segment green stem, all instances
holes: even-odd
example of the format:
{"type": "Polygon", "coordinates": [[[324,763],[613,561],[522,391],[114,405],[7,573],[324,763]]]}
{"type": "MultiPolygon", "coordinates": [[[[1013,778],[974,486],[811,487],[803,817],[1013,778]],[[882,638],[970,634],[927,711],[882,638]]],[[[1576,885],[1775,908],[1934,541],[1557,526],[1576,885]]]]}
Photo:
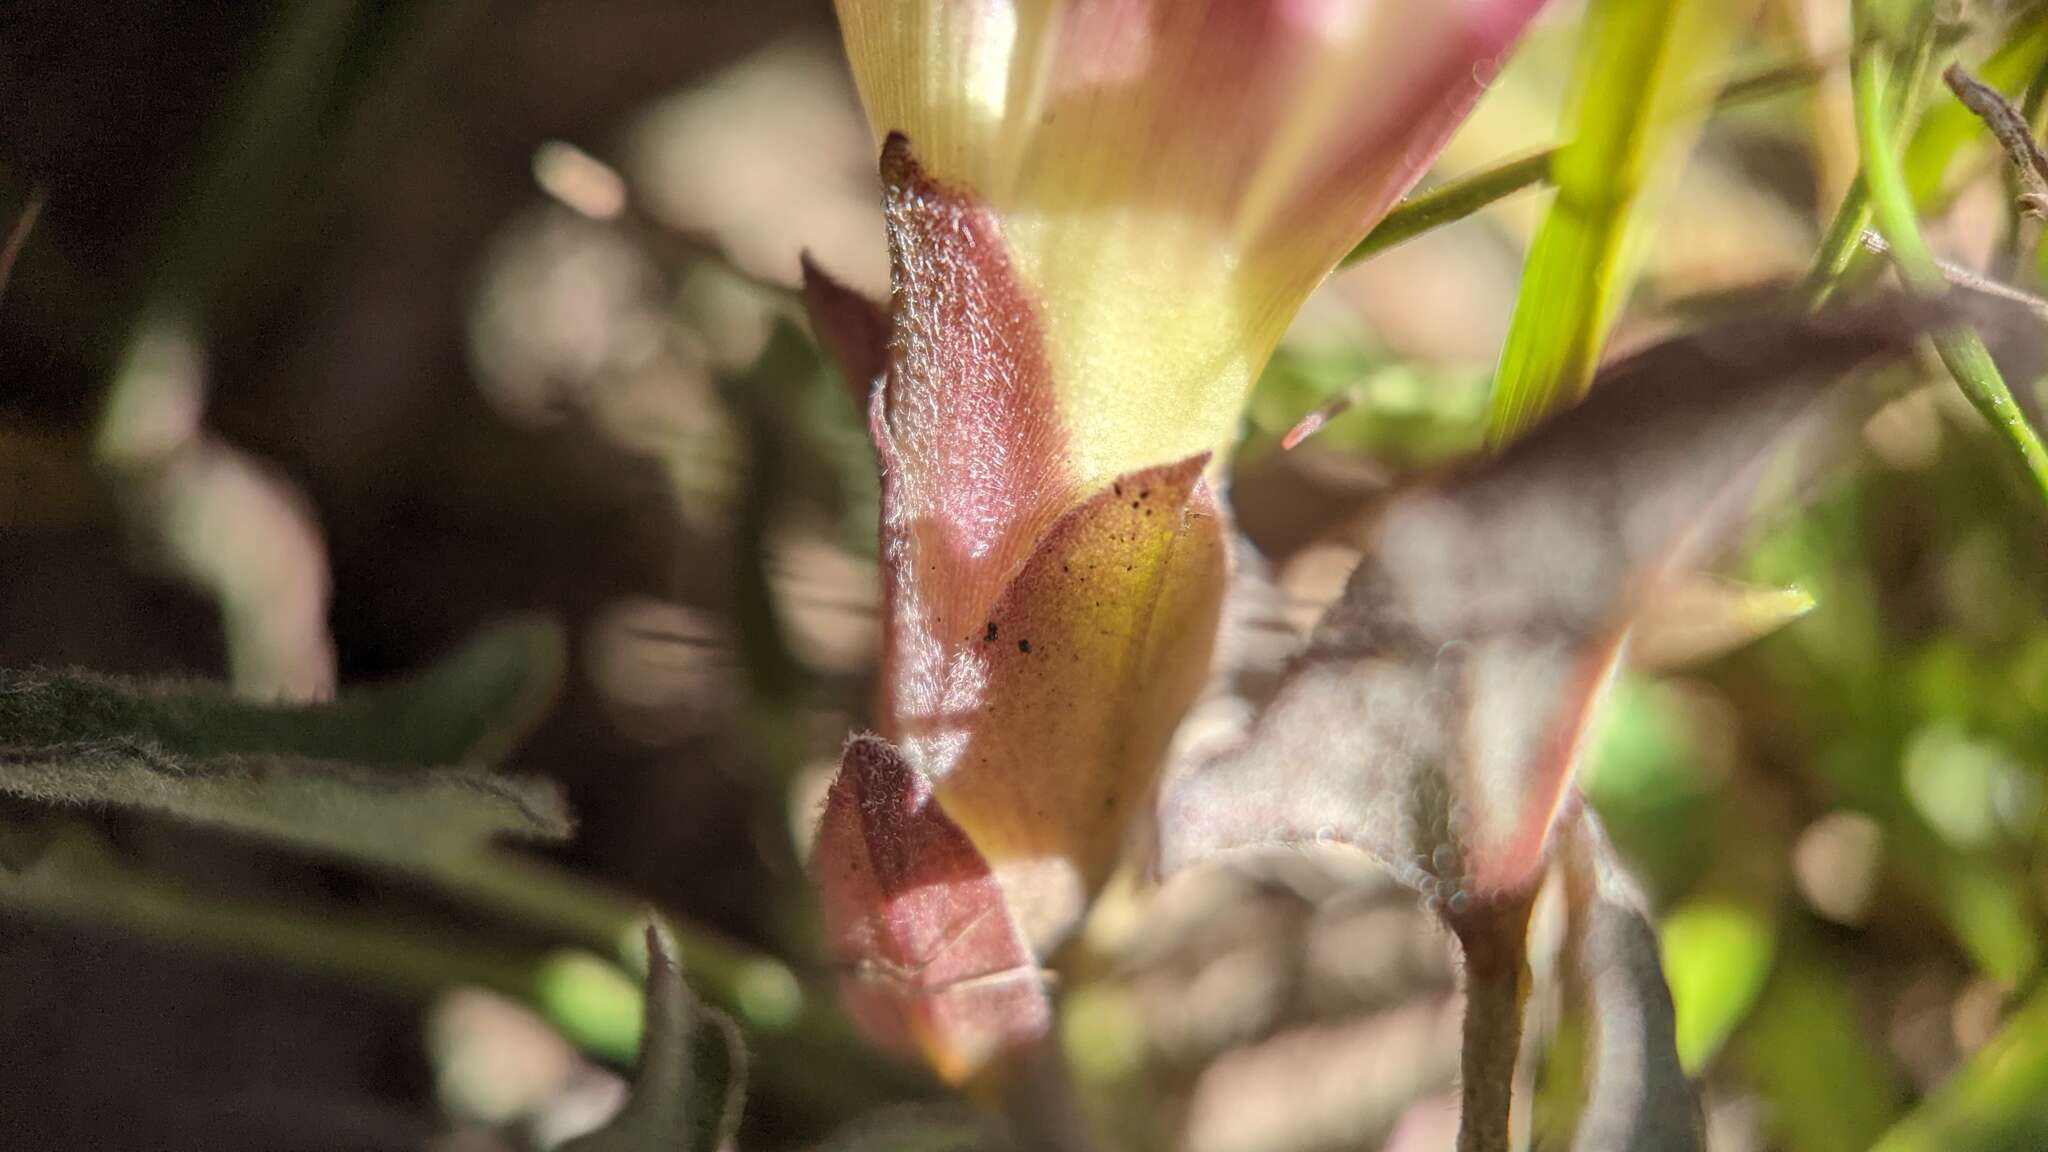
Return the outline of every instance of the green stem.
{"type": "MultiPolygon", "coordinates": [[[[1902,278],[1915,292],[1938,297],[1948,291],[1945,278],[1919,230],[1916,210],[1893,144],[1893,134],[1886,120],[1885,61],[1874,51],[1858,55],[1852,74],[1857,128],[1864,178],[1869,191],[1872,212],[1902,278]]],[[[1968,326],[1956,326],[1933,336],[1940,357],[1964,394],[2009,445],[2044,496],[2048,500],[2048,452],[2022,412],[1978,334],[1968,326]]]]}
{"type": "Polygon", "coordinates": [[[1808,277],[1808,292],[1811,305],[1816,308],[1826,303],[1867,254],[1861,238],[1871,225],[1871,208],[1866,184],[1860,171],[1848,187],[1823,239],[1818,255],[1808,277]]]}
{"type": "MultiPolygon", "coordinates": [[[[1826,303],[1834,293],[1870,255],[1861,240],[1872,224],[1872,209],[1866,177],[1860,170],[1846,192],[1825,236],[1808,281],[1811,303],[1816,308],[1826,303]]],[[[1931,6],[1922,9],[1916,20],[1913,39],[1905,53],[1907,82],[1892,94],[1891,135],[1894,147],[1903,147],[1911,135],[1939,36],[1939,24],[1931,6]]],[[[1857,59],[1869,59],[1882,51],[1882,39],[1871,39],[1858,48],[1857,59]]]]}
{"type": "MultiPolygon", "coordinates": [[[[621,1065],[633,1061],[640,1036],[643,991],[633,972],[645,966],[643,931],[652,909],[543,864],[507,854],[491,854],[433,877],[447,893],[571,945],[529,949],[479,945],[410,923],[220,897],[198,892],[127,864],[83,824],[66,824],[20,873],[0,869],[0,910],[135,935],[374,987],[398,998],[423,1002],[460,985],[485,988],[531,1007],[586,1053],[621,1065]]],[[[928,1081],[872,1058],[838,1018],[817,1006],[823,998],[806,997],[780,962],[754,955],[701,930],[677,931],[667,922],[692,989],[745,1023],[762,1086],[827,1122],[843,1121],[883,1100],[929,1095],[928,1081]],[[818,1066],[835,1069],[829,1078],[809,1074],[818,1066]]]]}
{"type": "Polygon", "coordinates": [[[360,917],[325,915],[203,895],[122,864],[99,838],[79,827],[65,830],[42,858],[21,874],[0,874],[0,906],[37,916],[97,927],[112,927],[157,939],[267,962],[365,984],[402,997],[419,999],[460,983],[483,987],[532,1004],[542,965],[532,957],[445,940],[418,930],[360,917]]]}
{"type": "MultiPolygon", "coordinates": [[[[1387,250],[1435,228],[1460,220],[1522,189],[1550,183],[1552,162],[1561,147],[1554,145],[1531,154],[1513,159],[1405,199],[1388,212],[1373,230],[1339,261],[1338,268],[1344,268],[1387,250]]],[[[1764,68],[1729,81],[1713,103],[1717,111],[1789,91],[1813,82],[1821,70],[1805,62],[1764,68]]]]}
{"type": "MultiPolygon", "coordinates": [[[[434,884],[469,906],[488,910],[515,924],[534,926],[637,971],[644,969],[644,927],[656,910],[648,905],[587,882],[536,859],[505,852],[488,852],[435,871],[434,884]]],[[[677,943],[679,962],[694,990],[734,1016],[751,1032],[784,1032],[800,1026],[805,1016],[807,997],[793,972],[778,959],[753,953],[704,929],[680,926],[667,919],[677,943]]]]}
{"type": "Polygon", "coordinates": [[[1406,199],[1383,217],[1379,224],[1340,261],[1339,267],[1346,267],[1394,247],[1425,232],[1466,217],[1522,189],[1550,181],[1552,161],[1559,149],[1552,147],[1495,166],[1406,199]]]}

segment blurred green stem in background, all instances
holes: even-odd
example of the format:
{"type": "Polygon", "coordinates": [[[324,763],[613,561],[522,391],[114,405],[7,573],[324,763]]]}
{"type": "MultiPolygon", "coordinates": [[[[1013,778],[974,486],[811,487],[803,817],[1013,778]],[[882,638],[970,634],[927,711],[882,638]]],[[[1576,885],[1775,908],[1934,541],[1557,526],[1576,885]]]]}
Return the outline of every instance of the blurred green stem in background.
{"type": "MultiPolygon", "coordinates": [[[[531,1007],[585,1053],[616,1064],[629,1064],[636,1054],[641,1026],[644,929],[655,910],[532,859],[495,851],[434,876],[435,886],[481,911],[563,943],[540,947],[477,943],[412,922],[298,908],[207,894],[128,865],[102,837],[83,823],[66,821],[30,865],[16,873],[0,869],[0,909],[113,931],[365,984],[404,999],[426,999],[457,987],[482,987],[531,1007]]],[[[852,1116],[877,1101],[928,1092],[923,1080],[867,1055],[855,1037],[780,962],[667,918],[689,986],[744,1027],[763,1088],[834,1118],[852,1116]],[[831,1077],[809,1076],[804,1070],[822,1065],[836,1069],[831,1077]]]]}
{"type": "MultiPolygon", "coordinates": [[[[1905,283],[1914,291],[1934,298],[1947,293],[1947,281],[1919,231],[1916,208],[1897,155],[1889,104],[1897,103],[1897,93],[1887,87],[1887,63],[1881,50],[1875,47],[1858,53],[1853,70],[1857,133],[1862,156],[1862,181],[1869,194],[1869,210],[1891,250],[1892,259],[1905,283]]],[[[1979,335],[1965,324],[1938,332],[1933,339],[1940,357],[1964,394],[2012,449],[2044,497],[2048,500],[2048,450],[2028,422],[1979,335]]],[[[1906,83],[1913,84],[1924,70],[1924,58],[1916,51],[1906,83]]],[[[1859,19],[1866,19],[1867,4],[1858,7],[1859,19]]]]}

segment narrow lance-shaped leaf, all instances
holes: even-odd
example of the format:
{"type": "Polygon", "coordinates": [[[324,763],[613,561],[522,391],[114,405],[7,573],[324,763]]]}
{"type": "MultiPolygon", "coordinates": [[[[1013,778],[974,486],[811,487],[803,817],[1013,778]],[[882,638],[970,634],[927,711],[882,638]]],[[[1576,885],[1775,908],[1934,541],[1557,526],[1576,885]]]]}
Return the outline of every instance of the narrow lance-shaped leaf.
{"type": "Polygon", "coordinates": [[[1920,323],[1900,306],[1890,304],[1806,318],[1794,308],[1768,308],[1651,349],[1616,366],[1591,400],[1471,471],[1393,498],[1341,600],[1326,615],[1243,746],[1168,783],[1159,818],[1161,865],[1170,871],[1223,851],[1265,844],[1336,842],[1363,848],[1453,913],[1469,902],[1525,891],[1537,876],[1591,707],[1609,674],[1643,591],[1664,575],[1691,566],[1743,519],[1777,449],[1811,434],[1843,390],[1825,386],[1861,364],[1905,354],[1920,323]]]}
{"type": "Polygon", "coordinates": [[[1701,79],[1717,74],[1731,31],[1756,5],[1750,0],[1592,0],[1587,9],[1559,150],[1548,167],[1558,190],[1529,253],[1497,374],[1488,422],[1488,439],[1502,443],[1525,431],[1552,408],[1576,399],[1590,386],[1608,332],[1637,275],[1641,230],[1676,174],[1676,160],[1693,140],[1710,104],[1701,79]]]}
{"type": "Polygon", "coordinates": [[[649,924],[646,934],[648,967],[644,1023],[632,1095],[620,1113],[607,1126],[563,1145],[563,1152],[715,1152],[729,1146],[738,1124],[744,1093],[746,1055],[743,1042],[731,1021],[697,1003],[685,986],[672,942],[658,925],[649,924]]]}
{"type": "Polygon", "coordinates": [[[522,621],[491,628],[430,667],[402,680],[346,691],[333,702],[300,705],[253,702],[222,687],[198,682],[140,682],[71,671],[0,672],[0,745],[21,756],[42,749],[88,747],[109,740],[144,741],[170,756],[199,758],[253,755],[340,761],[369,766],[397,767],[494,762],[536,722],[556,693],[561,675],[562,642],[558,628],[544,621],[522,621]]]}
{"type": "Polygon", "coordinates": [[[335,856],[401,868],[424,868],[473,851],[498,834],[557,840],[569,834],[570,820],[558,790],[547,781],[498,775],[463,760],[498,755],[537,714],[557,679],[560,644],[551,630],[523,625],[493,632],[411,680],[345,695],[331,705],[275,706],[248,703],[210,685],[136,682],[78,672],[0,672],[0,792],[38,802],[141,810],[335,856]]]}

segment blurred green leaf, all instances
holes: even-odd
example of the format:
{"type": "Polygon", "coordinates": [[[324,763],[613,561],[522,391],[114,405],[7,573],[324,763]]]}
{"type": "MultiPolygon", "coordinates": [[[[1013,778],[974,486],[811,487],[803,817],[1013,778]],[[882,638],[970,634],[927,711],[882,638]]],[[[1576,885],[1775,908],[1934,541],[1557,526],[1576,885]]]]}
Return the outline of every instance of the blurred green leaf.
{"type": "Polygon", "coordinates": [[[1580,779],[1582,788],[1617,847],[1660,901],[1672,899],[1695,883],[1715,852],[1721,783],[1703,765],[1685,703],[1676,688],[1624,672],[1617,679],[1600,712],[1580,779]]]}
{"type": "Polygon", "coordinates": [[[1315,432],[1316,445],[1365,456],[1399,467],[1422,467],[1469,453],[1480,445],[1486,382],[1479,373],[1424,372],[1357,341],[1339,341],[1317,346],[1283,346],[1269,362],[1256,387],[1246,416],[1253,433],[1248,455],[1270,448],[1307,414],[1339,396],[1349,401],[1348,407],[1315,432]]]}
{"type": "Polygon", "coordinates": [[[632,1094],[624,1109],[606,1127],[563,1145],[563,1152],[714,1152],[729,1145],[737,1125],[743,1099],[746,1061],[744,1046],[732,1022],[698,1005],[685,986],[667,930],[651,923],[647,930],[648,968],[644,1024],[632,1094]]]}
{"type": "Polygon", "coordinates": [[[1898,1073],[1881,1055],[1884,1050],[1879,1038],[1868,1033],[1837,958],[1824,957],[1803,940],[1786,939],[1778,962],[1752,1015],[1739,1034],[1740,1061],[1768,1107],[1766,1133],[1782,1152],[1863,1152],[1898,1113],[1903,1092],[1898,1073]]]}
{"type": "Polygon", "coordinates": [[[1928,1099],[1883,1137],[1873,1152],[2031,1152],[2042,1147],[2048,1128],[2048,994],[2037,994],[2006,1022],[1999,1033],[1928,1099]]]}
{"type": "Polygon", "coordinates": [[[1753,5],[1742,0],[1590,0],[1565,112],[1565,140],[1549,166],[1558,191],[1529,253],[1492,395],[1487,438],[1497,443],[1513,439],[1556,406],[1576,400],[1590,386],[1605,337],[1635,278],[1641,254],[1637,240],[1675,166],[1663,163],[1690,145],[1708,107],[1698,90],[1702,77],[1716,72],[1734,26],[1753,5]]]}
{"type": "MultiPolygon", "coordinates": [[[[1875,476],[1839,488],[1797,520],[1768,535],[1750,558],[1754,578],[1814,588],[1818,606],[1810,616],[1759,647],[1770,691],[1784,693],[1793,704],[1780,718],[1805,734],[1789,751],[1822,793],[1877,820],[1885,834],[1886,872],[1935,913],[1981,971],[2003,983],[2014,986],[2034,970],[2041,952],[2025,881],[1996,860],[1951,848],[1918,812],[1906,790],[1905,754],[1914,734],[1930,716],[1920,714],[1929,689],[1896,650],[1895,621],[1874,570],[1892,543],[1872,526],[1895,522],[1896,514],[1875,476]]],[[[1913,485],[1913,501],[1925,499],[1923,482],[1913,485]]],[[[1949,502],[1942,507],[1979,507],[1975,503],[1949,502]]],[[[1962,652],[1937,662],[1971,659],[1962,652]]],[[[1953,699],[1946,690],[1932,699],[1953,699]]]]}
{"type": "Polygon", "coordinates": [[[1756,910],[1723,899],[1699,899],[1666,914],[1661,929],[1660,949],[1675,1004],[1677,1049],[1686,1072],[1697,1075],[1716,1054],[1754,1004],[1769,975],[1775,947],[1775,925],[1756,910]]]}

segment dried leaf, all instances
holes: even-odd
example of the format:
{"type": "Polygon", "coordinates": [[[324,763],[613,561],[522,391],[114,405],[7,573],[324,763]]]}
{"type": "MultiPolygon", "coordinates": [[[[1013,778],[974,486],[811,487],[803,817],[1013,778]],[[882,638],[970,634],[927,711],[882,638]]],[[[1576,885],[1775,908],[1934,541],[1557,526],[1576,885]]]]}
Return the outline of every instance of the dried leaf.
{"type": "Polygon", "coordinates": [[[889,1049],[920,1052],[941,1075],[958,1083],[1002,1051],[1037,1041],[1051,1029],[1051,1010],[1042,975],[986,859],[933,800],[930,787],[890,743],[864,734],[848,741],[837,777],[828,795],[812,859],[822,892],[828,948],[845,970],[841,987],[846,1009],[871,1040],[889,1049]]]}
{"type": "Polygon", "coordinates": [[[1586,724],[1646,587],[1699,562],[1748,512],[1774,453],[1813,432],[1845,390],[1825,387],[1857,365],[1904,354],[1919,323],[1892,303],[1809,318],[1790,308],[1764,310],[1652,348],[1615,366],[1586,403],[1465,474],[1393,499],[1342,599],[1327,614],[1243,747],[1168,783],[1160,817],[1161,865],[1170,871],[1219,852],[1265,844],[1338,842],[1364,849],[1447,910],[1525,890],[1537,877],[1586,724]]]}
{"type": "Polygon", "coordinates": [[[564,1144],[562,1152],[713,1152],[729,1146],[738,1124],[744,1097],[747,1052],[734,1023],[697,1003],[685,986],[671,940],[663,929],[652,923],[647,928],[648,973],[640,1054],[631,1097],[620,1113],[604,1128],[564,1144]]]}

